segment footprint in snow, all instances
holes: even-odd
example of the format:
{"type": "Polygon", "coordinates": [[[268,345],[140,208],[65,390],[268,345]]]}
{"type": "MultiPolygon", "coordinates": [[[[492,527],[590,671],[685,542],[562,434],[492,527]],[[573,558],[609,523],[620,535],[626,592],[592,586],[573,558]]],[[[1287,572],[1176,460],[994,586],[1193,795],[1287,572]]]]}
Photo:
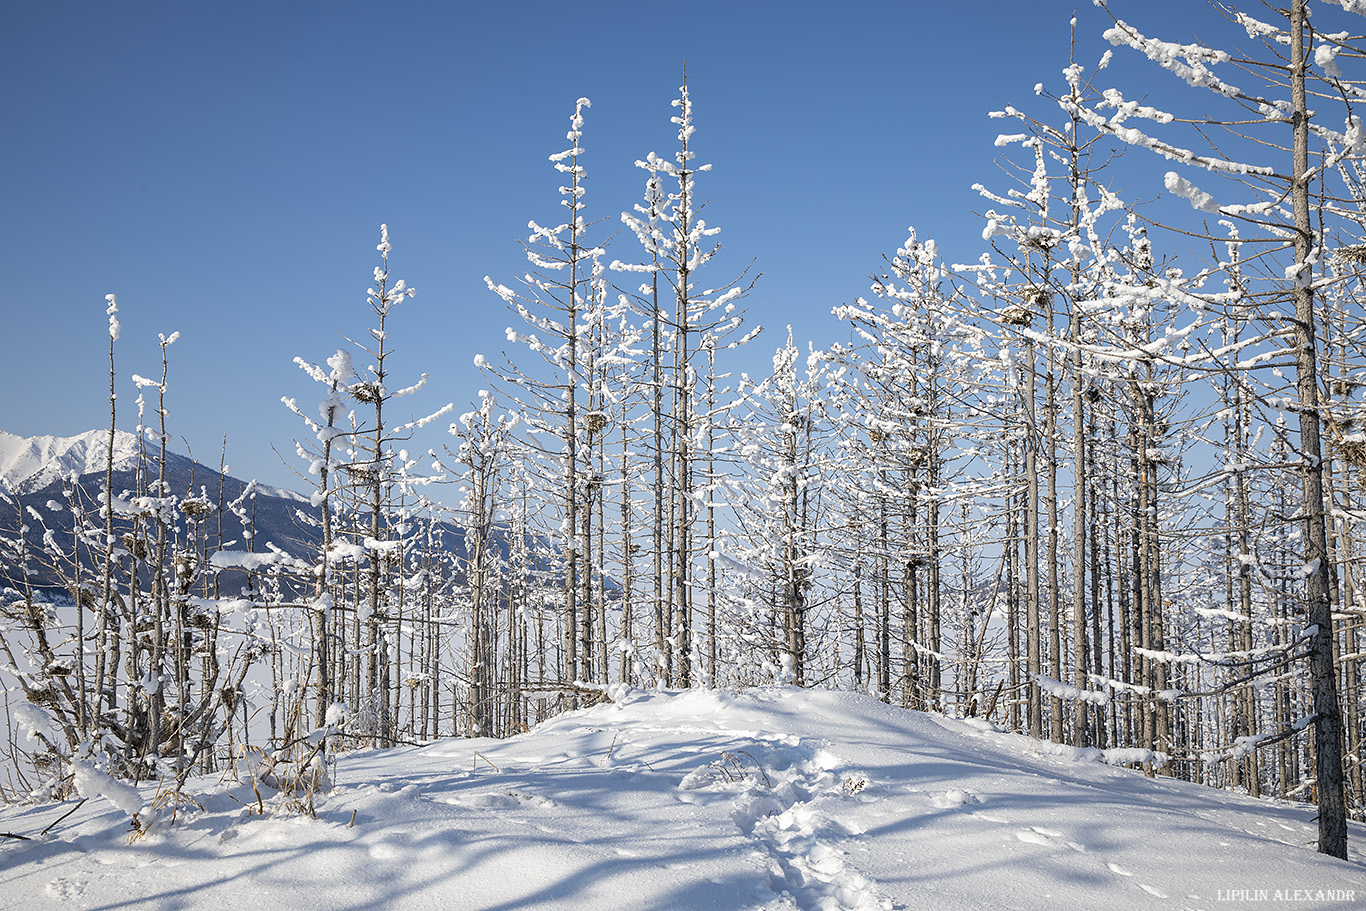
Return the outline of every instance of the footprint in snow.
{"type": "MultiPolygon", "coordinates": [[[[1156,888],[1140,882],[1135,884],[1147,893],[1155,897],[1163,899],[1168,898],[1167,894],[1156,888]]],[[[1112,862],[1108,862],[1107,866],[1110,871],[1118,876],[1127,877],[1131,877],[1136,874],[1123,868],[1117,864],[1112,862]]]]}
{"type": "Polygon", "coordinates": [[[458,807],[485,809],[514,809],[528,807],[543,809],[552,809],[556,807],[555,801],[536,795],[510,791],[502,793],[489,793],[457,798],[453,797],[443,798],[437,801],[458,807]]]}
{"type": "MultiPolygon", "coordinates": [[[[887,911],[892,904],[879,896],[875,885],[857,872],[842,849],[825,841],[829,836],[842,837],[862,830],[857,824],[827,816],[824,809],[851,795],[849,781],[863,780],[852,774],[842,779],[834,773],[843,762],[825,750],[803,746],[798,738],[774,738],[769,749],[731,753],[726,761],[701,767],[679,784],[685,794],[709,793],[732,800],[732,817],[740,831],[754,841],[759,854],[768,858],[769,886],[756,895],[766,901],[777,899],[793,911],[887,911]]],[[[967,801],[965,793],[956,805],[967,801]]]]}
{"type": "Polygon", "coordinates": [[[85,883],[81,881],[72,881],[60,877],[48,883],[46,890],[48,894],[60,900],[68,901],[81,898],[85,892],[85,883]]]}
{"type": "Polygon", "coordinates": [[[1040,827],[1035,826],[1027,830],[1020,830],[1015,833],[1015,837],[1022,842],[1043,845],[1051,845],[1050,839],[1061,837],[1062,833],[1040,827]]]}

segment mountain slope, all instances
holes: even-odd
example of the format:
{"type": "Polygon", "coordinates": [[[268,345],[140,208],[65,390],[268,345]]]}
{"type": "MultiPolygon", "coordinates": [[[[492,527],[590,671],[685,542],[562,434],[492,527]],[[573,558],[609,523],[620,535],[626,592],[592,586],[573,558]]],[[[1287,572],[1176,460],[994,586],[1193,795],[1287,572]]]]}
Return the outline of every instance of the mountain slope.
{"type": "Polygon", "coordinates": [[[801,909],[1127,909],[1284,907],[1288,889],[1297,908],[1348,908],[1366,899],[1365,828],[1353,824],[1351,862],[1316,855],[1311,807],[1252,799],[1103,765],[1095,753],[1043,744],[976,725],[890,708],[866,696],[785,688],[738,693],[616,691],[617,702],[558,717],[510,741],[467,740],[343,756],[315,821],[282,808],[262,819],[250,787],[205,783],[177,824],[128,844],[128,816],[97,799],[39,836],[69,805],[0,810],[0,830],[36,837],[0,846],[0,905],[10,908],[89,908],[216,909],[229,906],[394,909],[801,909]]]}

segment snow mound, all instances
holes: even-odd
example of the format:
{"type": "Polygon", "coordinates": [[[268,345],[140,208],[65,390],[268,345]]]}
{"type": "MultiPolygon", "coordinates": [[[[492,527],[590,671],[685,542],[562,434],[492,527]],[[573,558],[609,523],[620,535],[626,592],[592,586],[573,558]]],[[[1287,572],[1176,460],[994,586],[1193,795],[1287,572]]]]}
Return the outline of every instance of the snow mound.
{"type": "Polygon", "coordinates": [[[1366,829],[1353,823],[1351,862],[1316,855],[1312,807],[1249,798],[1110,766],[1099,752],[1040,744],[990,727],[892,708],[862,695],[781,688],[744,691],[643,692],[616,687],[613,702],[563,715],[508,741],[473,739],[343,755],[314,819],[290,811],[267,793],[263,817],[249,787],[203,780],[175,824],[129,843],[127,810],[93,800],[43,834],[71,805],[4,808],[0,829],[35,839],[5,842],[0,906],[19,908],[116,907],[199,909],[246,906],[483,909],[770,909],[774,911],[882,911],[888,909],[1212,908],[1233,900],[1243,907],[1344,908],[1366,899],[1366,869],[1358,849],[1366,829]]]}

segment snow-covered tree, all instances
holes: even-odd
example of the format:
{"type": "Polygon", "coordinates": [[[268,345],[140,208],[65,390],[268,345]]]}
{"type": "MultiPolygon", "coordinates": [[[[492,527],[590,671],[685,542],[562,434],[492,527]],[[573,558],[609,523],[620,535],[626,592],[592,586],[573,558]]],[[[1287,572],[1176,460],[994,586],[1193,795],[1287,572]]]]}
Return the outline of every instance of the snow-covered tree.
{"type": "MultiPolygon", "coordinates": [[[[1324,399],[1320,383],[1320,328],[1316,300],[1336,277],[1324,267],[1332,249],[1358,246],[1362,212],[1340,176],[1353,173],[1363,153],[1363,120],[1353,111],[1364,92],[1343,69],[1362,52],[1352,42],[1350,25],[1333,32],[1327,22],[1310,22],[1307,0],[1293,0],[1286,9],[1257,11],[1275,18],[1269,22],[1229,6],[1227,15],[1244,31],[1251,47],[1228,51],[1198,42],[1184,43],[1160,40],[1117,18],[1104,35],[1113,45],[1137,51],[1223,108],[1210,115],[1181,116],[1132,100],[1120,89],[1106,89],[1100,103],[1071,106],[1074,113],[1092,127],[1178,164],[1165,178],[1166,191],[1188,201],[1196,210],[1240,225],[1245,260],[1265,275],[1258,298],[1262,316],[1275,324],[1277,340],[1293,372],[1290,391],[1298,431],[1293,444],[1300,482],[1303,582],[1300,590],[1305,624],[1312,631],[1309,660],[1313,699],[1320,852],[1346,857],[1346,809],[1343,784],[1342,724],[1332,611],[1335,570],[1329,554],[1323,435],[1324,399]]],[[[1343,2],[1344,11],[1366,13],[1359,3],[1343,2]]]]}
{"type": "Polygon", "coordinates": [[[782,678],[801,686],[815,682],[809,666],[814,656],[813,614],[821,602],[818,578],[829,546],[823,490],[828,464],[827,436],[832,432],[824,398],[824,374],[828,366],[816,352],[809,351],[804,363],[789,331],[788,343],[774,353],[772,374],[756,383],[746,377],[740,386],[741,412],[735,419],[737,453],[743,474],[729,486],[740,534],[735,539],[736,561],[747,569],[746,599],[770,603],[774,614],[763,627],[747,630],[752,641],[761,641],[782,678]]]}
{"type": "MultiPolygon", "coordinates": [[[[607,291],[601,259],[605,249],[589,243],[589,224],[585,218],[586,173],[583,164],[582,130],[589,99],[580,97],[570,120],[570,147],[549,157],[556,170],[569,179],[560,189],[567,221],[545,227],[532,220],[525,248],[532,270],[523,275],[520,290],[485,279],[488,285],[521,318],[525,329],[508,328],[508,340],[522,344],[541,359],[544,370],[519,368],[510,360],[496,369],[501,385],[520,414],[526,434],[551,441],[538,446],[548,462],[543,488],[556,503],[551,509],[562,514],[556,541],[564,553],[562,681],[567,684],[592,678],[593,619],[580,613],[592,608],[581,600],[581,574],[592,580],[581,524],[590,514],[585,503],[588,479],[586,436],[594,419],[580,412],[592,406],[583,397],[592,394],[584,367],[585,325],[600,318],[607,291]]],[[[488,361],[481,356],[478,363],[489,369],[488,361]]]]}
{"type": "Polygon", "coordinates": [[[685,686],[693,683],[695,657],[693,624],[696,562],[700,548],[694,539],[699,481],[695,476],[701,438],[708,424],[699,418],[698,361],[712,352],[749,341],[760,329],[736,339],[744,320],[736,305],[750,287],[744,276],[708,288],[699,282],[698,274],[721,249],[713,238],[721,229],[708,226],[700,214],[703,205],[697,198],[696,177],[712,167],[693,163],[696,153],[690,147],[695,129],[691,98],[685,82],[673,103],[679,144],[671,161],[652,152],[635,164],[649,173],[645,204],[621,217],[641,243],[649,261],[638,265],[614,261],[613,270],[647,274],[650,280],[637,290],[652,328],[652,380],[656,388],[655,484],[658,491],[654,520],[659,542],[655,549],[667,580],[655,613],[665,660],[664,678],[685,686]],[[661,360],[667,340],[669,363],[661,360]]]}

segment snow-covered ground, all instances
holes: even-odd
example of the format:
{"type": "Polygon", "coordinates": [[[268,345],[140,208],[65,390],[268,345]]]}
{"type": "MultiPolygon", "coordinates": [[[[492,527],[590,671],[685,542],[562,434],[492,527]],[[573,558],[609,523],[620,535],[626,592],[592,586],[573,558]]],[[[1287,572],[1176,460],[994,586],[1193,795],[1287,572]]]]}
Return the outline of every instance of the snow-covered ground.
{"type": "Polygon", "coordinates": [[[11,807],[0,812],[0,830],[35,839],[0,843],[0,905],[7,909],[481,909],[961,909],[1351,908],[1366,905],[1365,827],[1353,825],[1350,863],[1317,855],[1312,808],[1249,798],[1105,765],[1094,753],[1036,743],[974,724],[894,709],[860,695],[781,688],[742,692],[617,692],[617,702],[560,716],[513,740],[446,740],[432,745],[343,755],[315,820],[283,808],[264,791],[265,818],[248,786],[199,781],[193,795],[202,806],[130,843],[128,815],[103,798],[93,800],[40,836],[70,805],[11,807]]]}

